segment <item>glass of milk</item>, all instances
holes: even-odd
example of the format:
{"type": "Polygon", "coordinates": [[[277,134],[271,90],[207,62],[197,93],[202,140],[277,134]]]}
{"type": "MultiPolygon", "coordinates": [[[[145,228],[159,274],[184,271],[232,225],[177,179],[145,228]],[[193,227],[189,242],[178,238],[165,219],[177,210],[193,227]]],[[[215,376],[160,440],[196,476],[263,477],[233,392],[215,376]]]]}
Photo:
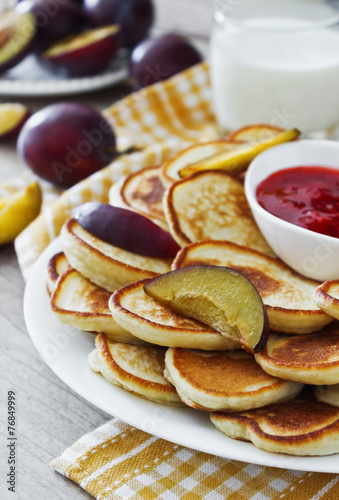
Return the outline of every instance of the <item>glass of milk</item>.
{"type": "Polygon", "coordinates": [[[268,123],[285,128],[297,127],[303,132],[327,131],[339,124],[339,11],[332,7],[331,1],[323,2],[307,0],[216,0],[215,20],[210,43],[210,67],[213,108],[222,131],[233,130],[246,125],[262,123],[268,123]]]}

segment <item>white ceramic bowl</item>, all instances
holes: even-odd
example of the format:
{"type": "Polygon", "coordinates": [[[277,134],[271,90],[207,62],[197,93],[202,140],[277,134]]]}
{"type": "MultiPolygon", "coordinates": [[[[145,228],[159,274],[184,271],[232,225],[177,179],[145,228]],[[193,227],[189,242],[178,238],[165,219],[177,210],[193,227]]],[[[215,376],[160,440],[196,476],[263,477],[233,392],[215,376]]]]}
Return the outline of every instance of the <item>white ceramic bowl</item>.
{"type": "Polygon", "coordinates": [[[325,166],[339,170],[339,142],[322,140],[301,140],[271,148],[257,156],[250,165],[245,178],[245,189],[246,195],[256,221],[263,234],[277,255],[286,263],[296,271],[310,278],[321,281],[339,279],[339,239],[314,232],[285,221],[269,213],[258,204],[255,194],[258,184],[272,173],[282,169],[299,166],[325,166]]]}

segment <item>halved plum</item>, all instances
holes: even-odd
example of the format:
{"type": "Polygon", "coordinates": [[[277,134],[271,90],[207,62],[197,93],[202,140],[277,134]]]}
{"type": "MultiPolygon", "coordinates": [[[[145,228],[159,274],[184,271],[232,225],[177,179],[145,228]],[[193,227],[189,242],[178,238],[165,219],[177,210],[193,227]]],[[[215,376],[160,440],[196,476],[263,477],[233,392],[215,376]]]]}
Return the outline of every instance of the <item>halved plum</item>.
{"type": "Polygon", "coordinates": [[[196,265],[175,270],[152,279],[144,286],[145,293],[170,308],[175,312],[200,321],[213,328],[222,334],[233,335],[240,338],[243,348],[250,353],[257,352],[266,344],[269,330],[267,312],[262,300],[257,290],[248,278],[233,269],[225,267],[208,265],[196,265]]]}
{"type": "Polygon", "coordinates": [[[64,73],[70,76],[85,76],[95,74],[104,70],[112,61],[121,45],[121,31],[119,25],[111,25],[100,28],[89,30],[74,36],[67,37],[58,42],[41,54],[41,62],[49,68],[58,73],[64,73]]]}
{"type": "Polygon", "coordinates": [[[20,62],[31,50],[35,36],[35,26],[34,17],[29,13],[22,14],[14,11],[8,11],[0,15],[0,73],[10,69],[20,62]]]}
{"type": "Polygon", "coordinates": [[[20,131],[24,124],[31,115],[32,113],[29,108],[22,104],[18,103],[0,103],[0,141],[15,139],[18,135],[20,131]]]}
{"type": "Polygon", "coordinates": [[[132,211],[97,202],[88,202],[78,208],[75,212],[74,216],[83,228],[98,238],[110,244],[129,251],[152,257],[163,258],[174,258],[180,248],[169,233],[164,230],[147,218],[142,215],[132,211]]]}

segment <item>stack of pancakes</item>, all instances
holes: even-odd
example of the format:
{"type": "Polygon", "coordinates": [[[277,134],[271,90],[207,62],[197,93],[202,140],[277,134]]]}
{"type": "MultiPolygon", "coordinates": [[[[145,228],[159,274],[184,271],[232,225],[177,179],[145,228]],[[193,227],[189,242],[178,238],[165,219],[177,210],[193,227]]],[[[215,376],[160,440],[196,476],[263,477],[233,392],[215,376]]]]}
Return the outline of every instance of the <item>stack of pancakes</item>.
{"type": "MultiPolygon", "coordinates": [[[[51,309],[61,321],[76,328],[96,334],[95,349],[89,356],[90,367],[110,382],[136,394],[162,404],[187,406],[210,413],[213,424],[231,438],[252,441],[256,446],[270,451],[301,455],[325,455],[339,452],[339,284],[335,282],[319,283],[297,274],[275,256],[256,225],[246,199],[241,178],[223,171],[208,170],[177,180],[173,165],[183,166],[183,158],[190,158],[186,151],[159,168],[146,168],[124,179],[111,189],[110,203],[140,213],[171,233],[182,248],[174,260],[147,257],[107,244],[81,227],[75,219],[70,219],[62,228],[61,239],[64,252],[53,256],[48,267],[48,290],[51,296],[51,309]],[[258,290],[266,307],[271,332],[267,343],[261,351],[253,355],[243,351],[239,338],[220,332],[191,318],[182,316],[148,296],[142,288],[149,279],[169,271],[196,264],[232,267],[247,276],[258,290]]],[[[218,146],[215,142],[203,145],[206,152],[218,146]]]]}

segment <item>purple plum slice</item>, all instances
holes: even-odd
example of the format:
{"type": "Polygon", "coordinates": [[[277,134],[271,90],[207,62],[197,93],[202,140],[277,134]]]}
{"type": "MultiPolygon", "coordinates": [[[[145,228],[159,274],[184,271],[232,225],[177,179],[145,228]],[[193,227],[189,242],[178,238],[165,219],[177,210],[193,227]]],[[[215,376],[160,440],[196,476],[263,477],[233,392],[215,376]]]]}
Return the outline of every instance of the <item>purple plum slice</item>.
{"type": "Polygon", "coordinates": [[[110,244],[129,251],[150,257],[163,258],[174,258],[180,248],[170,234],[147,218],[142,215],[132,211],[112,206],[108,204],[93,202],[88,202],[78,208],[75,213],[75,218],[82,227],[96,237],[110,244]]]}
{"type": "Polygon", "coordinates": [[[257,290],[248,278],[233,269],[226,267],[207,265],[196,265],[175,270],[152,279],[144,286],[145,293],[170,308],[175,312],[200,321],[213,328],[222,334],[234,336],[240,338],[243,348],[250,353],[259,352],[267,342],[269,330],[267,312],[262,300],[257,290]]]}
{"type": "Polygon", "coordinates": [[[8,11],[0,15],[0,73],[1,73],[10,69],[20,62],[31,50],[35,36],[35,28],[34,17],[29,13],[21,14],[14,11],[8,11]]]}
{"type": "Polygon", "coordinates": [[[112,25],[87,31],[61,40],[40,55],[40,61],[50,69],[58,73],[73,77],[86,76],[96,74],[106,69],[115,56],[121,44],[120,29],[120,25],[112,25]]]}

